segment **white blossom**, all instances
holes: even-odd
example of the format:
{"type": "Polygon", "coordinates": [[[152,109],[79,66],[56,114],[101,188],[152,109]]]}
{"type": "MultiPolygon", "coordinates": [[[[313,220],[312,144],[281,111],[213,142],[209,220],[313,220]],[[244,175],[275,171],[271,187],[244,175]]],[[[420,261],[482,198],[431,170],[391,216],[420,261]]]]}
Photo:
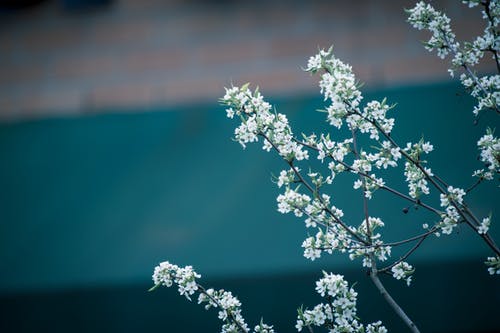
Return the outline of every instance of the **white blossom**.
{"type": "Polygon", "coordinates": [[[473,175],[489,180],[493,179],[494,174],[500,172],[500,139],[494,136],[494,131],[488,128],[486,134],[478,140],[477,145],[480,151],[480,159],[484,164],[486,168],[484,169],[475,171],[473,175]]]}
{"type": "Polygon", "coordinates": [[[494,257],[488,257],[486,262],[485,263],[488,267],[488,271],[490,275],[500,274],[500,257],[498,256],[494,257]]]}
{"type": "MultiPolygon", "coordinates": [[[[430,51],[436,50],[439,57],[443,58],[450,53],[453,53],[452,66],[448,71],[453,78],[456,69],[462,68],[465,72],[460,75],[460,80],[464,86],[478,102],[474,108],[473,113],[477,116],[479,112],[485,109],[497,109],[500,104],[500,79],[499,75],[479,77],[472,69],[484,56],[486,52],[491,52],[495,62],[499,65],[498,56],[500,49],[500,35],[498,31],[500,8],[498,1],[489,1],[481,4],[485,7],[482,12],[487,24],[482,35],[478,36],[473,42],[466,42],[462,45],[455,41],[455,36],[450,27],[450,19],[444,14],[436,10],[432,6],[421,1],[413,8],[408,10],[409,16],[408,20],[412,26],[420,30],[425,29],[430,31],[432,36],[424,45],[430,51]],[[488,5],[488,14],[485,12],[488,5]]],[[[479,1],[463,1],[470,6],[477,5],[479,1]]]]}
{"type": "Polygon", "coordinates": [[[317,326],[325,326],[329,328],[329,332],[341,333],[342,332],[355,332],[360,333],[369,332],[386,333],[387,331],[380,321],[366,325],[366,328],[358,321],[356,305],[357,305],[357,293],[354,289],[349,287],[343,276],[335,274],[323,272],[323,277],[316,282],[316,292],[328,300],[328,303],[321,303],[317,305],[312,309],[303,310],[301,307],[298,311],[298,318],[295,326],[298,331],[302,331],[304,327],[317,326]]]}
{"type": "Polygon", "coordinates": [[[173,283],[177,284],[180,295],[184,295],[188,300],[191,300],[190,295],[192,295],[198,290],[198,286],[195,279],[202,277],[195,272],[191,266],[187,266],[182,268],[170,263],[167,261],[165,261],[156,266],[152,278],[156,287],[162,285],[168,287],[172,286],[173,283]]]}
{"type": "Polygon", "coordinates": [[[264,323],[261,320],[261,323],[259,325],[255,326],[254,331],[256,333],[275,333],[275,332],[272,325],[268,325],[264,323]]]}
{"type": "Polygon", "coordinates": [[[406,262],[402,261],[392,267],[391,270],[393,277],[398,280],[402,279],[406,280],[408,287],[411,283],[412,277],[411,275],[413,274],[414,270],[412,266],[406,262]]]}
{"type": "Polygon", "coordinates": [[[488,232],[490,224],[491,224],[491,217],[486,217],[485,219],[484,217],[481,223],[478,227],[477,232],[480,234],[485,234],[488,232]]]}

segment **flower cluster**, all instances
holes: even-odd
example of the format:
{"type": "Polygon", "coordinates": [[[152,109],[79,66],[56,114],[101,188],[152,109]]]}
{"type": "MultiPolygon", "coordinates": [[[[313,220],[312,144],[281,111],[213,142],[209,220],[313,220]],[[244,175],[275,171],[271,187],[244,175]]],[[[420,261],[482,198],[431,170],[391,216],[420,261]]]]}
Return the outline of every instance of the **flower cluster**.
{"type": "Polygon", "coordinates": [[[385,98],[382,102],[376,101],[372,101],[368,103],[363,109],[361,116],[365,121],[361,123],[359,128],[362,133],[370,133],[370,138],[377,140],[379,139],[379,130],[376,126],[380,127],[380,130],[386,133],[390,134],[395,124],[394,118],[387,118],[386,115],[387,111],[391,109],[392,107],[386,104],[385,98]]]}
{"type": "Polygon", "coordinates": [[[304,249],[304,255],[307,259],[314,260],[321,257],[321,253],[324,252],[331,254],[336,250],[344,253],[351,243],[356,242],[343,226],[339,223],[344,215],[342,210],[330,204],[330,196],[323,194],[320,198],[316,198],[304,208],[304,212],[307,216],[305,222],[306,228],[318,228],[316,235],[308,237],[303,241],[302,246],[304,249]],[[325,227],[323,230],[320,226],[325,227]]]}
{"type": "Polygon", "coordinates": [[[347,104],[352,108],[357,108],[362,98],[361,93],[358,88],[351,67],[333,56],[333,48],[331,48],[327,51],[323,50],[320,51],[319,55],[321,59],[321,67],[316,67],[312,70],[308,68],[305,70],[313,73],[321,69],[326,71],[321,75],[321,79],[319,84],[321,93],[324,95],[325,100],[330,100],[332,104],[332,113],[336,113],[341,114],[350,112],[346,107],[347,104]]]}
{"type": "Polygon", "coordinates": [[[485,263],[487,267],[488,265],[488,271],[490,275],[500,274],[500,257],[498,256],[494,257],[488,257],[486,262],[485,263]]]}
{"type": "Polygon", "coordinates": [[[481,110],[488,109],[498,110],[500,103],[500,75],[479,77],[472,71],[472,67],[478,64],[486,52],[491,52],[494,60],[499,67],[500,35],[497,25],[500,21],[500,5],[498,1],[462,1],[472,7],[480,3],[484,7],[483,16],[488,23],[483,33],[471,42],[466,42],[461,45],[455,40],[455,36],[450,27],[450,19],[444,14],[436,10],[432,6],[421,1],[413,8],[407,11],[409,15],[408,21],[414,27],[420,30],[425,29],[431,31],[432,37],[424,45],[429,51],[436,50],[439,57],[443,58],[451,52],[453,55],[452,66],[449,70],[451,76],[454,76],[454,71],[462,67],[465,72],[461,74],[460,79],[465,88],[469,90],[472,96],[478,100],[478,104],[474,108],[473,112],[476,116],[481,110]]]}
{"type": "Polygon", "coordinates": [[[466,193],[463,189],[450,186],[447,189],[447,194],[440,194],[440,203],[441,207],[445,208],[445,212],[441,216],[441,220],[439,226],[443,234],[451,234],[452,230],[456,226],[460,219],[460,215],[457,207],[463,204],[463,198],[466,193]]]}
{"type": "Polygon", "coordinates": [[[231,292],[223,290],[222,289],[217,291],[210,288],[198,296],[198,304],[206,303],[205,308],[207,310],[212,307],[220,309],[218,313],[218,318],[224,322],[221,332],[224,333],[237,333],[242,331],[247,332],[249,331],[248,326],[243,318],[241,314],[241,303],[231,292]]]}
{"type": "Polygon", "coordinates": [[[408,21],[414,28],[421,30],[424,29],[429,30],[432,34],[431,38],[425,43],[425,46],[429,51],[436,50],[440,58],[444,59],[452,47],[456,48],[460,45],[455,42],[455,34],[451,31],[450,24],[450,19],[444,14],[436,10],[429,4],[420,1],[414,7],[406,12],[409,14],[408,21]]]}
{"type": "Polygon", "coordinates": [[[256,326],[255,325],[254,332],[257,333],[275,333],[275,332],[272,325],[268,325],[262,322],[262,319],[260,323],[260,324],[256,326]]]}
{"type": "Polygon", "coordinates": [[[488,127],[487,133],[478,140],[477,145],[480,151],[480,159],[484,164],[487,168],[475,171],[473,175],[485,179],[489,180],[493,179],[496,173],[500,172],[500,139],[494,136],[493,130],[488,127]]]}
{"type": "Polygon", "coordinates": [[[305,209],[311,201],[311,199],[308,195],[299,193],[298,191],[293,189],[287,188],[284,194],[280,194],[277,198],[278,206],[278,211],[283,214],[293,211],[296,217],[301,217],[305,209]]]}
{"type": "Polygon", "coordinates": [[[245,148],[247,143],[257,142],[259,136],[264,136],[263,150],[270,151],[273,147],[278,150],[279,154],[288,161],[309,159],[308,151],[303,149],[304,148],[293,140],[293,134],[289,125],[287,117],[283,114],[275,114],[271,112],[271,105],[263,100],[263,97],[257,89],[252,93],[247,84],[240,87],[234,87],[227,89],[221,103],[229,107],[226,110],[228,118],[233,118],[235,115],[241,118],[241,125],[235,129],[235,139],[245,148]]]}
{"type": "Polygon", "coordinates": [[[477,231],[479,234],[483,234],[483,235],[487,233],[489,229],[489,227],[491,223],[491,216],[484,218],[483,219],[481,223],[478,227],[477,231]]]}
{"type": "MultiPolygon", "coordinates": [[[[194,293],[198,291],[198,304],[205,304],[205,309],[215,308],[218,309],[218,318],[223,321],[221,333],[246,333],[251,332],[241,313],[241,303],[230,291],[209,289],[205,289],[195,281],[202,276],[195,272],[191,266],[180,267],[165,261],[156,266],[152,277],[154,284],[150,291],[154,290],[161,286],[171,287],[174,283],[178,286],[178,290],[180,294],[185,296],[189,301],[194,293]]],[[[274,333],[273,327],[262,322],[262,319],[260,324],[254,327],[254,333],[274,333]]]]}
{"type": "Polygon", "coordinates": [[[317,293],[326,299],[327,303],[320,303],[310,310],[299,309],[296,329],[300,332],[304,327],[319,326],[325,326],[331,333],[350,332],[369,332],[386,333],[387,331],[380,321],[367,325],[366,330],[363,324],[358,321],[356,305],[357,301],[357,294],[353,287],[349,288],[347,281],[344,280],[343,276],[330,273],[323,272],[323,277],[316,282],[316,289],[317,293]]]}
{"type": "Polygon", "coordinates": [[[319,71],[325,71],[322,75],[319,84],[321,92],[324,96],[324,100],[329,100],[331,103],[325,111],[327,114],[327,119],[330,124],[338,128],[341,127],[345,118],[352,123],[356,122],[350,117],[354,116],[353,111],[359,111],[359,105],[362,99],[362,95],[357,86],[351,67],[333,56],[333,47],[328,50],[322,50],[316,55],[310,58],[307,66],[305,70],[313,74],[319,71]]]}
{"type": "Polygon", "coordinates": [[[170,287],[175,283],[178,287],[179,294],[184,296],[191,301],[190,295],[192,295],[199,289],[195,279],[202,277],[193,270],[192,266],[180,267],[165,261],[156,266],[153,273],[152,278],[155,286],[153,288],[160,286],[170,287]]]}
{"type": "Polygon", "coordinates": [[[412,280],[412,274],[414,273],[414,269],[411,265],[404,261],[402,261],[392,267],[391,270],[392,273],[394,278],[398,280],[402,279],[406,280],[407,285],[409,286],[412,280]]]}
{"type": "Polygon", "coordinates": [[[385,184],[384,180],[381,178],[377,178],[375,174],[371,174],[371,175],[365,177],[361,179],[356,180],[353,185],[353,189],[363,188],[365,197],[371,200],[373,192],[379,188],[384,186],[385,184]]]}
{"type": "Polygon", "coordinates": [[[469,75],[464,73],[460,75],[460,80],[462,84],[478,102],[473,110],[473,114],[477,116],[479,112],[485,109],[498,109],[500,105],[500,75],[495,75],[480,77],[469,75]]]}
{"type": "Polygon", "coordinates": [[[380,148],[378,148],[379,152],[374,154],[374,158],[371,159],[375,162],[375,166],[379,169],[382,168],[386,169],[390,166],[395,168],[397,165],[397,161],[402,157],[399,147],[395,147],[388,141],[383,141],[380,148]]]}
{"type": "Polygon", "coordinates": [[[384,225],[383,221],[379,218],[373,217],[368,217],[368,223],[365,218],[357,229],[357,233],[363,236],[364,239],[368,240],[369,245],[353,247],[348,250],[350,259],[353,260],[359,257],[363,257],[363,267],[372,267],[372,257],[374,256],[381,261],[386,261],[391,253],[391,246],[383,245],[380,233],[376,232],[377,229],[383,227],[384,225]]]}
{"type": "Polygon", "coordinates": [[[321,257],[321,253],[324,252],[331,254],[336,250],[342,252],[346,252],[346,248],[352,251],[350,245],[352,243],[356,243],[344,229],[336,224],[333,224],[324,231],[320,228],[314,237],[312,236],[307,238],[303,241],[302,246],[304,249],[304,257],[313,261],[316,259],[321,257]]]}
{"type": "Polygon", "coordinates": [[[417,199],[423,194],[429,194],[429,190],[427,178],[433,176],[432,170],[421,165],[426,162],[421,159],[422,153],[429,154],[433,149],[433,145],[428,142],[421,140],[417,143],[413,144],[409,142],[403,150],[411,159],[405,162],[405,169],[404,176],[405,174],[409,190],[409,195],[413,198],[417,199]]]}
{"type": "Polygon", "coordinates": [[[327,121],[332,125],[340,129],[345,121],[350,129],[354,130],[358,130],[362,133],[369,133],[371,139],[379,140],[379,132],[383,132],[387,135],[391,132],[394,125],[394,119],[390,118],[386,118],[386,113],[393,107],[386,104],[385,99],[381,102],[377,101],[371,101],[360,111],[360,103],[363,98],[357,84],[351,67],[333,56],[333,47],[327,51],[322,50],[316,55],[310,58],[306,70],[313,74],[323,70],[319,84],[321,92],[326,100],[330,101],[331,104],[323,111],[327,113],[327,121]]]}

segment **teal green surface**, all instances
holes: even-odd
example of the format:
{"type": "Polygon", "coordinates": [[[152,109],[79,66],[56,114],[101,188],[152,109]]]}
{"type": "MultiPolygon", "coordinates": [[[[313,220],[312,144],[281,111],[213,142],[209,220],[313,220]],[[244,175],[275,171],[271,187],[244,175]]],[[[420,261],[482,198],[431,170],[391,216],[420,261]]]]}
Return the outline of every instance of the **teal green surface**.
{"type": "MultiPolygon", "coordinates": [[[[361,289],[362,313],[372,321],[381,313],[398,331],[401,327],[373,290],[357,262],[352,263],[342,255],[328,256],[312,263],[302,257],[301,242],[307,235],[302,220],[276,212],[276,197],[279,191],[270,179],[285,166],[279,157],[262,151],[261,145],[250,145],[245,151],[230,139],[236,123],[226,118],[223,108],[215,104],[137,113],[115,113],[68,118],[47,119],[0,126],[0,294],[0,304],[4,318],[0,330],[7,332],[51,331],[56,332],[116,331],[127,332],[155,330],[161,326],[157,321],[168,319],[173,332],[215,331],[218,324],[214,314],[207,314],[176,295],[174,290],[145,295],[153,268],[160,261],[168,260],[183,265],[190,264],[217,287],[232,289],[246,300],[252,322],[258,322],[260,312],[290,332],[293,328],[294,309],[301,304],[314,306],[314,281],[322,269],[347,274],[361,289]],[[192,321],[191,310],[198,320],[192,321]]],[[[494,310],[499,301],[500,285],[489,277],[481,263],[490,252],[481,240],[465,227],[460,227],[452,236],[428,239],[410,261],[417,267],[414,287],[408,288],[398,281],[388,282],[422,323],[436,332],[494,331],[498,326],[494,318],[494,310]]],[[[435,150],[429,157],[433,170],[455,186],[466,187],[472,183],[471,172],[480,167],[475,144],[488,121],[498,128],[497,119],[486,114],[476,126],[471,112],[474,101],[452,83],[383,90],[365,94],[365,100],[387,96],[389,103],[398,103],[393,114],[397,121],[393,136],[398,141],[418,141],[422,135],[434,144],[435,150]]],[[[381,216],[387,224],[383,236],[390,241],[421,231],[421,223],[432,222],[425,213],[411,209],[408,214],[401,213],[407,203],[384,193],[377,193],[371,204],[373,215],[381,216]]],[[[330,131],[335,140],[340,135],[325,123],[324,114],[313,111],[325,105],[319,97],[293,97],[271,100],[279,111],[288,115],[295,132],[330,131]]],[[[331,190],[333,204],[344,209],[349,220],[359,223],[362,218],[360,194],[351,190],[353,178],[340,176],[331,190]]],[[[482,186],[468,198],[472,209],[482,216],[498,214],[498,193],[493,182],[482,186]]],[[[388,176],[394,186],[404,191],[406,187],[401,177],[388,176]]],[[[495,239],[500,239],[500,229],[494,221],[491,231],[495,239]]]]}
{"type": "MultiPolygon", "coordinates": [[[[56,288],[92,284],[146,281],[156,263],[167,259],[182,264],[192,264],[206,276],[236,276],[250,273],[273,273],[308,270],[327,264],[343,266],[351,264],[342,256],[332,256],[312,265],[302,257],[300,245],[306,235],[302,221],[276,212],[275,196],[280,192],[271,181],[271,173],[278,174],[284,164],[277,156],[263,152],[259,145],[251,145],[245,151],[230,139],[236,123],[226,118],[222,107],[215,105],[146,113],[97,115],[64,119],[50,119],[0,126],[0,259],[3,264],[0,285],[2,290],[56,288]]],[[[474,126],[471,112],[473,101],[461,93],[461,88],[454,85],[435,85],[422,87],[407,87],[368,94],[365,98],[388,96],[389,102],[399,103],[394,112],[397,122],[393,135],[396,139],[417,141],[422,134],[435,145],[435,150],[430,157],[433,169],[455,185],[465,187],[473,181],[469,176],[479,165],[475,143],[482,133],[487,117],[483,118],[478,126],[474,126]]],[[[416,256],[417,260],[453,260],[482,258],[488,254],[487,248],[463,227],[458,235],[428,241],[416,256]]],[[[409,230],[419,231],[426,214],[400,214],[406,203],[382,193],[373,202],[374,211],[386,219],[386,239],[396,239],[409,230]]],[[[295,132],[311,132],[319,127],[337,134],[324,123],[323,114],[313,111],[324,104],[319,98],[293,98],[274,101],[278,111],[288,114],[295,132]]],[[[344,176],[332,190],[334,203],[345,210],[354,221],[361,221],[360,199],[357,193],[345,190],[353,180],[344,176]]],[[[494,186],[488,184],[480,188],[481,195],[472,197],[470,202],[481,217],[497,207],[498,202],[494,186]]],[[[397,187],[405,191],[405,184],[394,177],[397,187]]],[[[493,224],[492,231],[497,236],[499,228],[493,224]]]]}

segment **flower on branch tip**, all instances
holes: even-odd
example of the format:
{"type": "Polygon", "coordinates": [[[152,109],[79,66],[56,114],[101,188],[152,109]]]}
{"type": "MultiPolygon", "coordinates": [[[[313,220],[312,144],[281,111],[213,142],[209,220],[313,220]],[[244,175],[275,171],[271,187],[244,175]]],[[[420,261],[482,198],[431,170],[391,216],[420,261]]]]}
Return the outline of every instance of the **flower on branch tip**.
{"type": "Polygon", "coordinates": [[[412,275],[415,271],[413,267],[405,261],[402,261],[392,267],[391,270],[393,277],[398,280],[402,279],[406,280],[407,285],[409,286],[412,280],[412,275]]]}
{"type": "Polygon", "coordinates": [[[473,176],[481,177],[483,179],[489,180],[493,179],[495,173],[500,172],[500,139],[494,136],[494,132],[491,128],[487,128],[486,133],[478,140],[477,145],[479,149],[480,153],[480,159],[484,164],[486,168],[481,170],[478,170],[474,172],[473,176]]]}
{"type": "Polygon", "coordinates": [[[155,267],[152,277],[155,287],[163,285],[163,286],[170,287],[175,283],[178,287],[179,294],[185,296],[189,300],[191,300],[190,295],[192,295],[198,290],[198,286],[196,282],[196,279],[201,277],[201,275],[196,273],[191,266],[180,267],[165,261],[155,267]]]}
{"type": "Polygon", "coordinates": [[[408,21],[413,27],[419,30],[425,29],[430,31],[432,35],[428,41],[424,43],[426,49],[430,51],[435,50],[440,58],[445,58],[450,51],[451,48],[456,48],[460,45],[455,40],[455,35],[452,31],[450,25],[450,19],[444,14],[436,10],[429,4],[421,1],[416,4],[414,8],[406,11],[409,14],[408,21]]]}
{"type": "Polygon", "coordinates": [[[490,216],[483,218],[482,222],[481,223],[478,227],[477,232],[480,234],[485,234],[488,232],[491,222],[491,214],[490,216]]]}

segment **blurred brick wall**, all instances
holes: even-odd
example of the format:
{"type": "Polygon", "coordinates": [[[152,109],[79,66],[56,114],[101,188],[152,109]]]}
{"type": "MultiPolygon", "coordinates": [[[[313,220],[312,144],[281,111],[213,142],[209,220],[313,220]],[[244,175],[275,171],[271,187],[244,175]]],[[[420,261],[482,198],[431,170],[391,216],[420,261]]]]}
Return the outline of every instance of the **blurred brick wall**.
{"type": "MultiPolygon", "coordinates": [[[[0,119],[6,121],[45,116],[79,114],[113,109],[142,110],[153,107],[203,102],[214,103],[223,93],[223,87],[248,81],[260,86],[266,96],[316,93],[316,81],[299,69],[318,48],[334,44],[337,55],[352,65],[355,72],[368,90],[403,83],[417,83],[447,79],[446,64],[424,50],[420,43],[427,35],[413,29],[406,23],[403,8],[410,8],[415,1],[250,1],[234,1],[116,0],[108,7],[77,13],[68,13],[56,2],[48,2],[28,10],[0,14],[0,119]]],[[[483,27],[478,9],[470,9],[454,0],[434,2],[437,7],[446,11],[453,20],[453,25],[459,37],[469,38],[480,32],[483,27]]]]}

